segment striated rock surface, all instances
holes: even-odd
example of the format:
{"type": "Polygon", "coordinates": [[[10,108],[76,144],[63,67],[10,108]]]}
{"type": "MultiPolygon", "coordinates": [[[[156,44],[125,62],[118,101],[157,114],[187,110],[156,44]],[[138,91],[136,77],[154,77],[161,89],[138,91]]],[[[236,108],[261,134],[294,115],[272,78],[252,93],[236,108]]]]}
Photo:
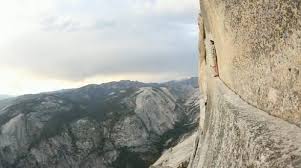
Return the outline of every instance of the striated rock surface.
{"type": "Polygon", "coordinates": [[[301,131],[300,127],[301,115],[301,76],[299,72],[301,68],[301,39],[300,23],[301,17],[301,2],[293,0],[258,1],[248,0],[200,0],[201,12],[199,19],[200,35],[200,82],[207,101],[205,113],[201,111],[199,133],[196,140],[194,150],[188,168],[215,168],[219,167],[248,168],[268,168],[301,167],[301,131]]]}
{"type": "MultiPolygon", "coordinates": [[[[193,150],[194,152],[195,140],[198,136],[197,127],[196,129],[185,132],[183,135],[176,140],[170,145],[171,147],[165,150],[160,157],[151,167],[152,168],[185,168],[187,167],[191,157],[193,150]]],[[[200,119],[199,113],[200,109],[203,113],[205,109],[205,100],[203,96],[200,96],[198,92],[196,92],[186,101],[185,106],[190,107],[187,112],[190,117],[191,115],[190,124],[193,125],[196,123],[199,123],[199,117],[200,119]]],[[[173,139],[170,139],[170,140],[166,142],[169,142],[173,139]]]]}
{"type": "Polygon", "coordinates": [[[147,167],[159,158],[162,151],[175,143],[182,134],[196,129],[199,107],[198,100],[200,96],[196,78],[160,84],[147,84],[138,82],[126,81],[115,82],[99,85],[89,85],[82,88],[34,95],[27,95],[1,102],[0,119],[0,167],[7,168],[64,168],[68,167],[77,168],[91,167],[96,168],[140,168],[147,167]]]}
{"type": "Polygon", "coordinates": [[[301,167],[301,130],[300,128],[281,119],[271,116],[265,112],[258,109],[248,104],[224,85],[219,79],[209,79],[210,85],[208,92],[210,97],[206,110],[206,117],[204,125],[204,129],[200,129],[196,141],[189,168],[205,168],[228,167],[242,168],[247,167],[264,167],[268,168],[301,167]]]}
{"type": "MultiPolygon", "coordinates": [[[[250,0],[200,0],[202,17],[204,22],[205,34],[206,41],[212,41],[216,50],[220,78],[236,93],[247,102],[258,108],[263,110],[272,115],[283,119],[300,127],[301,123],[301,55],[300,57],[301,49],[301,2],[297,0],[277,0],[273,1],[265,0],[256,1],[250,0]]],[[[211,60],[207,53],[207,63],[211,60]]]]}
{"type": "Polygon", "coordinates": [[[191,154],[193,150],[194,144],[197,134],[198,133],[194,131],[193,133],[185,136],[177,142],[177,145],[170,148],[164,151],[162,155],[150,168],[183,168],[187,167],[190,159],[191,154]]]}

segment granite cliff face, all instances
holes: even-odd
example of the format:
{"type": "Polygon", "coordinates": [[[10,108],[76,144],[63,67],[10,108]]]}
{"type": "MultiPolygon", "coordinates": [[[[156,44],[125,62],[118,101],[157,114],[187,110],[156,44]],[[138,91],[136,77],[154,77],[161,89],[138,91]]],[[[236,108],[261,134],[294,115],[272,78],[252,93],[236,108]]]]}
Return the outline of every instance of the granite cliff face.
{"type": "Polygon", "coordinates": [[[205,111],[201,111],[199,133],[196,139],[194,150],[188,168],[245,167],[271,167],[275,168],[294,167],[301,167],[301,130],[300,126],[301,116],[301,76],[300,72],[301,68],[301,28],[301,2],[293,0],[259,1],[245,0],[200,0],[201,12],[199,19],[200,37],[199,47],[200,53],[200,84],[206,98],[207,104],[205,111]]]}
{"type": "Polygon", "coordinates": [[[162,155],[160,157],[150,168],[186,168],[188,165],[190,160],[191,152],[193,151],[194,143],[195,140],[197,136],[197,131],[193,131],[195,132],[185,134],[182,138],[177,141],[176,145],[164,151],[162,155]]]}
{"type": "MultiPolygon", "coordinates": [[[[194,128],[196,129],[190,130],[184,133],[176,140],[170,145],[170,148],[165,149],[159,159],[154,163],[152,165],[150,168],[187,168],[187,167],[189,163],[195,147],[195,141],[198,137],[199,132],[198,131],[198,127],[194,128]]],[[[194,107],[192,111],[197,111],[197,114],[193,114],[194,118],[191,118],[192,123],[198,122],[200,117],[199,114],[200,111],[203,112],[205,111],[205,100],[203,95],[201,94],[198,99],[193,98],[187,101],[186,104],[189,107],[194,107]],[[199,103],[195,102],[198,101],[199,103]]],[[[200,93],[196,93],[194,97],[200,93]]]]}
{"type": "Polygon", "coordinates": [[[85,167],[114,168],[140,168],[147,167],[159,157],[162,151],[176,142],[181,135],[195,129],[198,123],[199,107],[199,93],[196,77],[188,80],[176,81],[160,84],[149,84],[127,81],[115,82],[99,85],[91,85],[77,89],[23,96],[2,102],[0,113],[0,167],[7,168],[62,167],[81,168],[85,167]]]}

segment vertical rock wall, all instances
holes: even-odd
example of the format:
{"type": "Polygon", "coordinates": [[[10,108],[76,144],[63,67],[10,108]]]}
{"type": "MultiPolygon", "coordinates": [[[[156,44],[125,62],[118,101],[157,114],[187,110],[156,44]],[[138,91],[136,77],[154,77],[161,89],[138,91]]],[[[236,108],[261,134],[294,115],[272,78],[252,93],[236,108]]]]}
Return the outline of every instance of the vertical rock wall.
{"type": "Polygon", "coordinates": [[[203,91],[207,96],[207,105],[205,113],[201,115],[199,133],[189,166],[190,168],[227,167],[301,167],[301,71],[301,1],[293,0],[200,0],[201,12],[199,19],[200,35],[200,81],[203,91]],[[213,66],[212,51],[216,52],[218,65],[219,76],[215,77],[215,70],[213,66]]]}
{"type": "Polygon", "coordinates": [[[201,10],[207,37],[210,35],[215,44],[217,51],[220,73],[220,78],[235,92],[242,97],[245,101],[254,106],[267,112],[272,115],[283,119],[301,127],[301,25],[301,1],[295,0],[205,0],[201,0],[201,10]]]}

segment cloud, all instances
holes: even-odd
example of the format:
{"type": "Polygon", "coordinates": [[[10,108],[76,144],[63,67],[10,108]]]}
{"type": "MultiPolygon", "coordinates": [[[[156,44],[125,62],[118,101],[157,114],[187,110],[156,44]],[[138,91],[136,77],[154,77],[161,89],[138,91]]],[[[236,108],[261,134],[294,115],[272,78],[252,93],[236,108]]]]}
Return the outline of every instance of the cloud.
{"type": "Polygon", "coordinates": [[[0,3],[0,35],[4,38],[0,38],[0,67],[4,66],[29,71],[37,76],[42,76],[53,79],[71,81],[79,81],[98,76],[119,76],[125,74],[130,78],[130,74],[151,74],[156,75],[160,73],[169,74],[196,75],[197,69],[197,31],[196,20],[198,9],[197,1],[193,0],[117,0],[88,0],[47,0],[43,1],[37,0],[7,0],[0,3]]]}

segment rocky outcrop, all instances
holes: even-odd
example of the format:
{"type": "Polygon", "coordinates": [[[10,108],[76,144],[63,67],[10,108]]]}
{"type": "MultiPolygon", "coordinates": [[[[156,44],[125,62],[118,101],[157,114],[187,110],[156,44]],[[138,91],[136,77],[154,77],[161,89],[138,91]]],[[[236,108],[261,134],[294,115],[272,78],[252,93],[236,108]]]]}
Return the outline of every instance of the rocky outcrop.
{"type": "Polygon", "coordinates": [[[150,168],[186,168],[188,165],[190,159],[191,153],[192,150],[193,152],[194,142],[195,141],[197,134],[197,132],[193,132],[193,134],[184,136],[184,137],[177,142],[177,145],[170,148],[163,152],[163,153],[161,156],[150,168]]]}
{"type": "Polygon", "coordinates": [[[115,82],[99,85],[90,85],[82,88],[35,95],[29,95],[18,97],[9,101],[2,102],[0,113],[0,167],[7,168],[21,168],[50,167],[63,168],[67,167],[80,168],[86,167],[117,168],[140,168],[147,167],[158,158],[163,150],[170,147],[182,134],[194,130],[197,125],[196,119],[199,111],[199,92],[197,86],[197,78],[192,78],[181,84],[182,81],[159,84],[149,84],[127,81],[115,82]]]}
{"type": "MultiPolygon", "coordinates": [[[[214,42],[213,46],[216,50],[218,60],[219,74],[221,80],[243,99],[250,104],[272,115],[283,119],[296,125],[301,126],[301,73],[300,75],[301,65],[300,53],[301,51],[301,33],[300,29],[301,21],[301,5],[299,1],[293,0],[259,1],[227,0],[201,0],[201,7],[202,15],[200,19],[205,23],[200,27],[206,31],[202,33],[201,40],[210,41],[214,42]]],[[[209,63],[211,58],[207,52],[206,62],[209,63]]],[[[208,50],[209,45],[206,45],[208,50]]]]}
{"type": "Polygon", "coordinates": [[[277,168],[292,167],[301,167],[301,130],[300,128],[281,119],[271,116],[265,112],[258,109],[246,103],[237,95],[228,88],[218,79],[209,79],[210,85],[208,92],[210,97],[206,110],[206,117],[204,125],[204,129],[200,129],[200,133],[196,141],[195,149],[190,164],[190,168],[210,167],[214,168],[219,167],[273,167],[277,168]]]}
{"type": "Polygon", "coordinates": [[[207,101],[206,112],[201,112],[199,133],[189,166],[190,168],[241,167],[301,167],[301,143],[300,138],[301,132],[300,127],[301,115],[301,76],[299,72],[301,68],[300,45],[301,3],[293,0],[260,1],[226,0],[200,0],[201,14],[199,18],[200,34],[200,82],[207,101]]]}
{"type": "MultiPolygon", "coordinates": [[[[195,140],[198,134],[197,129],[196,129],[184,133],[183,135],[172,143],[171,147],[165,150],[160,157],[151,167],[152,168],[185,168],[187,167],[191,157],[192,151],[194,150],[194,146],[195,140]]],[[[200,109],[203,113],[205,109],[205,100],[203,96],[199,96],[199,92],[195,92],[185,103],[187,107],[191,107],[188,111],[188,115],[191,116],[190,123],[190,124],[194,125],[195,123],[199,123],[199,113],[200,109]]]]}

